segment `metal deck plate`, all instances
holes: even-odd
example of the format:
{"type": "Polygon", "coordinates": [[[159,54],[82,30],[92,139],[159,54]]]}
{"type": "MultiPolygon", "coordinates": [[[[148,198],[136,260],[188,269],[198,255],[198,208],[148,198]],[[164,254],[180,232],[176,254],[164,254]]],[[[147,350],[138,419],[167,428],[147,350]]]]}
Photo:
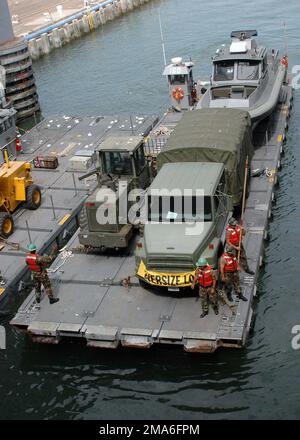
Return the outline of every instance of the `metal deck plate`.
{"type": "MultiPolygon", "coordinates": [[[[77,230],[77,218],[84,199],[96,185],[96,180],[95,176],[80,182],[78,178],[83,172],[70,172],[69,159],[79,150],[94,149],[98,143],[108,135],[115,134],[146,134],[151,130],[158,119],[156,116],[117,116],[81,117],[57,116],[45,119],[33,129],[22,136],[23,153],[18,156],[18,160],[31,162],[35,156],[51,155],[55,154],[58,158],[59,165],[57,169],[37,169],[33,167],[32,175],[35,183],[41,186],[42,192],[42,205],[37,211],[31,211],[20,208],[14,213],[15,225],[15,232],[8,238],[12,242],[17,243],[25,249],[31,241],[36,243],[39,250],[47,252],[54,241],[61,243],[77,230]]],[[[0,252],[0,269],[6,280],[5,290],[0,299],[16,288],[18,283],[26,271],[24,252],[17,252],[6,245],[0,252]]]]}

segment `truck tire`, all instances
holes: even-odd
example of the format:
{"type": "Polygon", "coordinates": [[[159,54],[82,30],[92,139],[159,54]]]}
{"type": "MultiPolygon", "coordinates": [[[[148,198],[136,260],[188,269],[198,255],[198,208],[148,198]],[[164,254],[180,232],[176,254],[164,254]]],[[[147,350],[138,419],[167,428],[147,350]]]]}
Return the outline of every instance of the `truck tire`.
{"type": "Polygon", "coordinates": [[[139,283],[142,288],[146,290],[149,290],[150,286],[148,283],[139,278],[139,283]]]}
{"type": "Polygon", "coordinates": [[[35,210],[38,209],[41,204],[42,197],[40,187],[34,184],[30,184],[26,189],[26,208],[31,210],[35,210]]]}
{"type": "Polygon", "coordinates": [[[0,234],[3,238],[7,238],[13,233],[14,229],[14,221],[12,215],[6,212],[0,212],[0,234]]]}
{"type": "Polygon", "coordinates": [[[88,220],[86,212],[86,209],[84,205],[81,211],[80,210],[79,219],[79,224],[80,230],[83,230],[88,229],[88,220]]]}

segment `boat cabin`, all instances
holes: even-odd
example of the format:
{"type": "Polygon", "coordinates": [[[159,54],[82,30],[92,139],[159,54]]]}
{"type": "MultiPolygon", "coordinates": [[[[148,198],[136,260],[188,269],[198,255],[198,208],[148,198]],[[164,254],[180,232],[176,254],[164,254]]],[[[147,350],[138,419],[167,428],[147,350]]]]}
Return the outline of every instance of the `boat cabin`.
{"type": "Polygon", "coordinates": [[[258,86],[262,78],[266,77],[268,70],[268,55],[266,47],[258,47],[253,37],[257,36],[257,31],[233,31],[231,34],[232,41],[229,47],[223,47],[217,50],[213,60],[213,68],[211,82],[212,86],[211,93],[211,99],[248,99],[251,94],[258,86]]]}
{"type": "Polygon", "coordinates": [[[181,110],[189,109],[196,101],[196,91],[194,82],[192,69],[195,64],[191,61],[187,62],[183,62],[181,57],[176,57],[171,60],[171,64],[165,67],[163,75],[167,77],[169,88],[170,98],[171,102],[171,106],[181,110]]]}

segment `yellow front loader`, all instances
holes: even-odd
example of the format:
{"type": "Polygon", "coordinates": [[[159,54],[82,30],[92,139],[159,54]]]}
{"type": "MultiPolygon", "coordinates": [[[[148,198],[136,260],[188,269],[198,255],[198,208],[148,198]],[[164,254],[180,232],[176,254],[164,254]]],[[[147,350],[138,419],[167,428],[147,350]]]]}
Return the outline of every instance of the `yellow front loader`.
{"type": "Polygon", "coordinates": [[[14,222],[12,214],[21,204],[28,209],[35,210],[41,205],[41,191],[39,186],[35,185],[31,176],[31,164],[23,161],[10,161],[6,150],[4,150],[4,162],[0,168],[0,235],[5,238],[9,237],[13,233],[14,227],[14,222]]]}

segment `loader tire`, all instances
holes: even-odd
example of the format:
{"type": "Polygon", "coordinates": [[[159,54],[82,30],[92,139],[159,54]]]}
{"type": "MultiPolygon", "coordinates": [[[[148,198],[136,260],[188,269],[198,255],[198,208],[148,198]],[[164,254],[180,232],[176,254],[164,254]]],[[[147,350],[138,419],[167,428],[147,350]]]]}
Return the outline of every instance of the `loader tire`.
{"type": "Polygon", "coordinates": [[[14,221],[12,215],[6,212],[0,212],[0,234],[3,238],[7,238],[13,233],[14,229],[14,221]]]}
{"type": "Polygon", "coordinates": [[[38,209],[41,204],[42,197],[40,188],[36,185],[32,184],[27,187],[26,192],[26,208],[31,210],[35,210],[38,209]]]}

